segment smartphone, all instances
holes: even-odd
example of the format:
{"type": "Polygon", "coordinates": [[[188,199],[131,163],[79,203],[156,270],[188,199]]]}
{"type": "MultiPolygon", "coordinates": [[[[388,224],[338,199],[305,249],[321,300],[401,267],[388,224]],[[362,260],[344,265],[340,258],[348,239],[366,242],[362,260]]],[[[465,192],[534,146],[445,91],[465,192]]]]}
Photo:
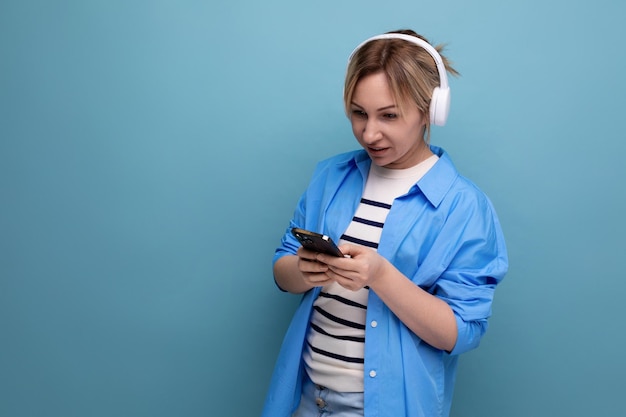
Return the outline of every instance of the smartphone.
{"type": "Polygon", "coordinates": [[[329,254],[335,256],[342,257],[344,256],[330,237],[322,234],[298,228],[292,228],[291,230],[292,234],[296,237],[303,247],[309,250],[322,253],[329,254]]]}

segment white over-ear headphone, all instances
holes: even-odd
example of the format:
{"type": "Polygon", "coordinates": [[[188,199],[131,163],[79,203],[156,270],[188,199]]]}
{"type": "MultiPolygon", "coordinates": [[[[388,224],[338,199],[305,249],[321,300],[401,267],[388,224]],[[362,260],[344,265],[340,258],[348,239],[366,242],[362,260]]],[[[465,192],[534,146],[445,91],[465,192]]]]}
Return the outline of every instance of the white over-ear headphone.
{"type": "Polygon", "coordinates": [[[433,58],[436,64],[440,80],[440,85],[434,88],[429,109],[430,113],[430,120],[431,124],[441,126],[445,125],[449,113],[450,101],[450,89],[448,84],[447,73],[442,58],[435,48],[425,41],[415,36],[397,33],[386,33],[369,38],[359,44],[349,56],[348,62],[350,62],[357,51],[364,45],[372,41],[380,39],[402,39],[415,44],[426,50],[433,58]]]}

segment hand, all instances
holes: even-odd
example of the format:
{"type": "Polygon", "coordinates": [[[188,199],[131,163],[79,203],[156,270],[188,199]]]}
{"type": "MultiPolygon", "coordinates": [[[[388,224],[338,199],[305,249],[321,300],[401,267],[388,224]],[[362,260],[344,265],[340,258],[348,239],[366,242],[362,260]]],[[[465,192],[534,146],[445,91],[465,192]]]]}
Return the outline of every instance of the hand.
{"type": "Polygon", "coordinates": [[[367,286],[372,286],[379,277],[384,274],[390,264],[386,259],[370,248],[348,244],[340,245],[340,250],[347,256],[343,258],[317,253],[315,258],[319,263],[327,268],[325,274],[331,281],[335,281],[343,287],[355,291],[367,286]]]}
{"type": "Polygon", "coordinates": [[[317,252],[307,250],[302,247],[300,247],[297,252],[298,260],[297,265],[303,277],[304,282],[313,287],[324,286],[330,284],[333,280],[326,274],[328,271],[328,265],[320,261],[316,258],[318,254],[317,252]]]}
{"type": "Polygon", "coordinates": [[[382,301],[410,330],[435,348],[450,351],[454,348],[457,338],[457,325],[455,315],[450,306],[442,299],[425,291],[404,275],[387,260],[372,249],[360,246],[346,244],[339,247],[342,252],[350,257],[337,257],[317,253],[315,259],[328,268],[325,274],[329,279],[336,282],[346,289],[356,291],[366,286],[373,290],[382,301]]]}

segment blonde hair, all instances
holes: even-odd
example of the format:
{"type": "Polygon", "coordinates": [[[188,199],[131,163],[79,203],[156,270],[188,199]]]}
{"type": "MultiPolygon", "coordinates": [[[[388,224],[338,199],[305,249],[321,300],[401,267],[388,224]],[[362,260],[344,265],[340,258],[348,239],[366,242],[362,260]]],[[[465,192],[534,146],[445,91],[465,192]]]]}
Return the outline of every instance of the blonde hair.
{"type": "MultiPolygon", "coordinates": [[[[344,90],[344,103],[346,114],[350,115],[350,108],[355,89],[359,81],[369,75],[383,73],[386,77],[395,100],[401,112],[404,105],[415,104],[420,112],[425,116],[426,126],[424,138],[428,144],[430,133],[430,118],[428,117],[433,90],[440,85],[439,73],[434,59],[429,52],[420,46],[402,39],[376,39],[366,43],[354,52],[347,68],[344,90]]],[[[440,53],[444,50],[443,45],[439,45],[434,48],[439,52],[447,72],[455,76],[460,75],[452,66],[450,61],[440,53]]],[[[426,38],[411,30],[400,30],[390,32],[418,37],[428,43],[426,38]]]]}

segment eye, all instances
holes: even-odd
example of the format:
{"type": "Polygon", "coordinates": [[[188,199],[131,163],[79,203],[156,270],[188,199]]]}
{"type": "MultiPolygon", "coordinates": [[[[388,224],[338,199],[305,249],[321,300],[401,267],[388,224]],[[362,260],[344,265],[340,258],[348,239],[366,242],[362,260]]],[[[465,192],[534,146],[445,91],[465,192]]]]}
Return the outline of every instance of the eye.
{"type": "Polygon", "coordinates": [[[398,117],[399,116],[395,113],[385,113],[384,115],[383,113],[383,118],[391,120],[397,119],[398,117]]]}
{"type": "Polygon", "coordinates": [[[367,118],[367,114],[363,111],[359,109],[353,109],[352,111],[352,115],[353,117],[362,118],[367,118]]]}

